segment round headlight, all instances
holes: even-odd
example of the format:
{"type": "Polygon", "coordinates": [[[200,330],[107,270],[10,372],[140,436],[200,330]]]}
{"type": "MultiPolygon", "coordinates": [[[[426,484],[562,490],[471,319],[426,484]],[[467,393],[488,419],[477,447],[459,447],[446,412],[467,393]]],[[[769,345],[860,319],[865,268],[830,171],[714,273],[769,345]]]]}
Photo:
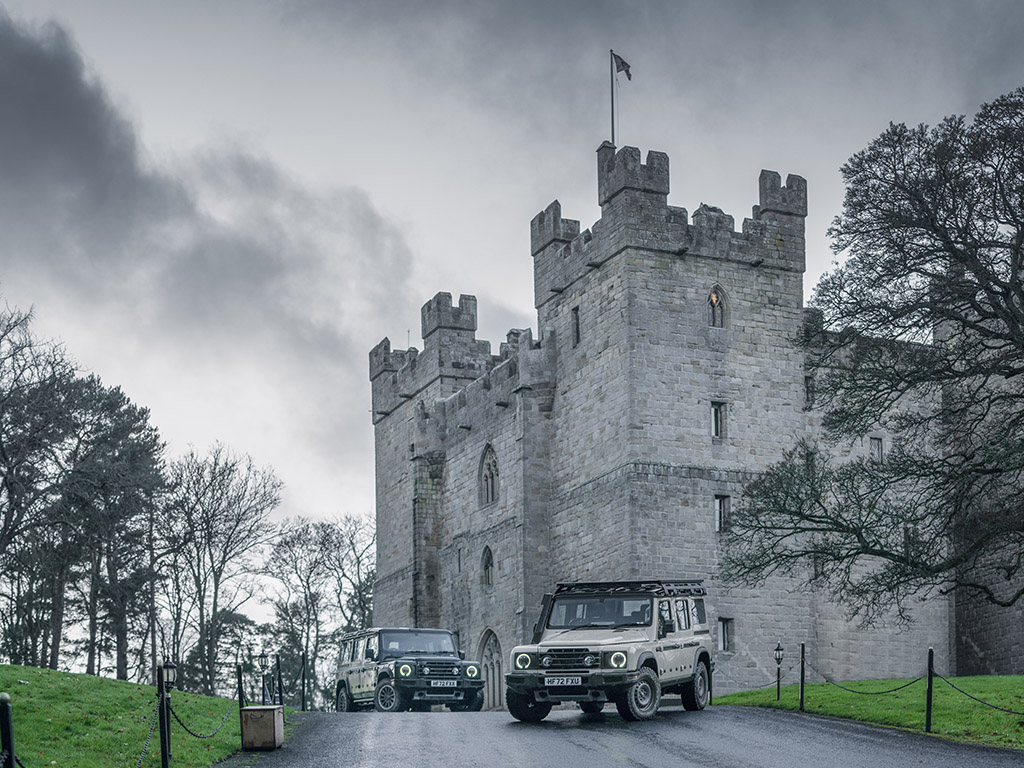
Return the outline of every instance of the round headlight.
{"type": "Polygon", "coordinates": [[[531,656],[526,653],[521,653],[516,656],[515,663],[516,668],[521,669],[528,669],[531,665],[531,656]]]}
{"type": "Polygon", "coordinates": [[[597,658],[592,654],[588,654],[583,657],[583,665],[587,667],[595,666],[597,662],[597,658]]]}
{"type": "Polygon", "coordinates": [[[399,668],[399,674],[404,677],[408,677],[413,673],[413,669],[409,663],[403,663],[399,668]]]}
{"type": "Polygon", "coordinates": [[[620,651],[611,653],[610,662],[613,667],[620,668],[625,667],[627,659],[626,654],[620,651]]]}
{"type": "Polygon", "coordinates": [[[469,665],[466,669],[466,675],[471,678],[476,678],[479,674],[479,668],[475,665],[469,665]]]}

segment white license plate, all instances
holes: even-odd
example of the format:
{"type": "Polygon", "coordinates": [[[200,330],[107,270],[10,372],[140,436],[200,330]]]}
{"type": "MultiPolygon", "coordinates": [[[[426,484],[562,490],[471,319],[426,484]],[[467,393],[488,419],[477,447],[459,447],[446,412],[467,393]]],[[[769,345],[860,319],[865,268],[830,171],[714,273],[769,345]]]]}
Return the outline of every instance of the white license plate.
{"type": "Polygon", "coordinates": [[[430,680],[431,687],[457,687],[457,680],[430,680]]]}
{"type": "Polygon", "coordinates": [[[582,678],[579,676],[562,676],[558,677],[544,677],[544,685],[549,686],[578,686],[582,685],[582,678]]]}

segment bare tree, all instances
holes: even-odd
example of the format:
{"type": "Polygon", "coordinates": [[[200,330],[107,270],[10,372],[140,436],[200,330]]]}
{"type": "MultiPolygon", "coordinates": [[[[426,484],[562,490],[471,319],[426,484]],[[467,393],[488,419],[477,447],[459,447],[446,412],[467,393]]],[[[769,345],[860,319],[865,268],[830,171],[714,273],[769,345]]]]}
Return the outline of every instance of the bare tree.
{"type": "Polygon", "coordinates": [[[332,578],[335,604],[341,617],[341,628],[343,632],[353,631],[370,626],[372,619],[372,604],[375,575],[375,557],[376,531],[373,521],[367,517],[345,516],[323,526],[324,545],[329,555],[326,561],[326,566],[332,578]]]}
{"type": "MultiPolygon", "coordinates": [[[[192,451],[170,466],[172,492],[167,510],[168,549],[176,554],[167,558],[166,567],[180,568],[187,577],[174,580],[174,584],[186,594],[173,598],[179,609],[192,608],[191,613],[177,617],[189,623],[195,632],[196,680],[188,681],[189,667],[184,667],[186,681],[194,683],[202,693],[214,694],[217,677],[217,663],[223,618],[233,613],[252,596],[252,574],[256,569],[251,562],[251,556],[270,540],[276,531],[268,523],[268,515],[279,503],[281,484],[270,469],[256,467],[250,456],[237,456],[221,444],[216,444],[205,457],[192,451]]],[[[188,655],[186,648],[179,648],[186,653],[175,660],[182,663],[188,655]]]]}
{"type": "Polygon", "coordinates": [[[870,430],[882,429],[898,438],[882,461],[858,461],[838,467],[828,451],[801,445],[749,487],[733,518],[726,574],[753,582],[773,572],[795,573],[836,589],[853,612],[870,619],[882,605],[905,609],[909,595],[958,589],[1004,607],[1024,598],[1024,375],[1024,88],[983,106],[973,120],[950,116],[934,128],[893,125],[842,168],[847,187],[843,211],[830,229],[836,251],[847,255],[846,261],[821,280],[813,301],[822,312],[820,328],[810,328],[806,341],[830,443],[835,445],[861,438],[870,430]]]}

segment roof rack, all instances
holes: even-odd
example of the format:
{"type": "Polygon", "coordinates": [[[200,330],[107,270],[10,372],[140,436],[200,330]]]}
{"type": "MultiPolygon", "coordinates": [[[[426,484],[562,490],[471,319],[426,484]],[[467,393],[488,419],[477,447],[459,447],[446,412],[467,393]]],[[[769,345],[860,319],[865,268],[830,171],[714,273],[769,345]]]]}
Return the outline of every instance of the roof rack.
{"type": "Polygon", "coordinates": [[[647,593],[660,597],[681,596],[706,596],[706,589],[703,585],[703,580],[655,580],[633,581],[577,582],[561,582],[556,585],[555,595],[574,593],[581,594],[638,592],[647,593]]]}

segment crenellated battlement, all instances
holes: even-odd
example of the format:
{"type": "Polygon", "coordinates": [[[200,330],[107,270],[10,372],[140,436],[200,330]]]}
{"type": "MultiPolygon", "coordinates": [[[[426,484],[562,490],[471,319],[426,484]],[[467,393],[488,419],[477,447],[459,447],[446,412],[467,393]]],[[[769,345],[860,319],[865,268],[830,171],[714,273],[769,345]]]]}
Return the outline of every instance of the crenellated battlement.
{"type": "Polygon", "coordinates": [[[475,332],[477,328],[477,301],[475,297],[470,295],[460,295],[458,306],[453,306],[451,293],[439,292],[421,308],[421,316],[422,338],[426,341],[437,331],[443,329],[459,331],[475,332]]]}
{"type": "Polygon", "coordinates": [[[603,207],[621,192],[630,190],[660,197],[663,204],[669,192],[669,159],[667,154],[652,150],[648,151],[646,163],[642,163],[639,148],[626,146],[617,151],[614,145],[606,141],[598,148],[598,203],[603,207]]]}
{"type": "Polygon", "coordinates": [[[673,258],[705,257],[752,262],[790,271],[803,271],[805,262],[803,230],[807,204],[806,180],[790,174],[784,187],[778,172],[763,170],[759,178],[759,205],[753,206],[753,218],[744,219],[739,232],[734,217],[719,208],[701,203],[690,220],[685,208],[668,205],[669,161],[665,153],[650,151],[644,164],[639,149],[627,146],[618,150],[606,141],[597,150],[599,197],[603,215],[589,229],[581,231],[577,220],[563,218],[559,201],[554,201],[531,221],[531,249],[534,257],[535,307],[554,302],[577,281],[629,248],[663,252],[673,258]]]}
{"type": "Polygon", "coordinates": [[[803,177],[792,174],[788,175],[785,186],[781,186],[781,175],[776,171],[762,170],[759,179],[759,205],[755,207],[753,217],[757,219],[768,213],[776,213],[803,217],[807,216],[807,183],[803,177]]]}
{"type": "Polygon", "coordinates": [[[561,218],[561,207],[559,201],[555,200],[547,208],[536,215],[531,222],[531,254],[535,255],[551,244],[563,245],[571,241],[580,234],[580,224],[579,220],[565,219],[561,218]]]}

